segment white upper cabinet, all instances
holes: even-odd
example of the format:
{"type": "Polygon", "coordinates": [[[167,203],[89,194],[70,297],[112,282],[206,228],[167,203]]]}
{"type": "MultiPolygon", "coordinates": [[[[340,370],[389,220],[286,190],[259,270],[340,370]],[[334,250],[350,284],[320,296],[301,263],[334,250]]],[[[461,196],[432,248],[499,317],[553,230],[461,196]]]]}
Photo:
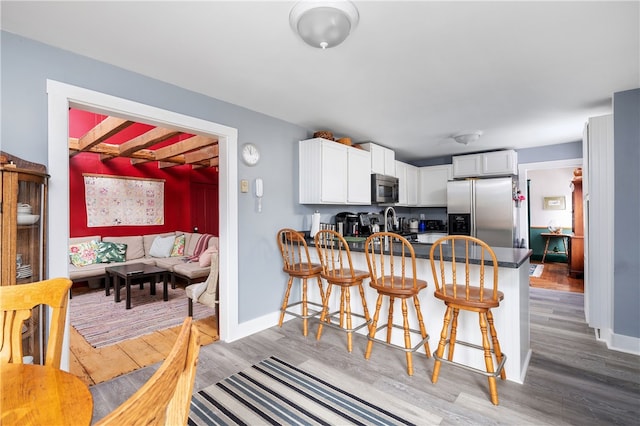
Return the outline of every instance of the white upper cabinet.
{"type": "Polygon", "coordinates": [[[493,152],[456,156],[453,157],[453,178],[475,177],[494,176],[517,175],[518,171],[517,152],[513,150],[502,150],[493,152]]]}
{"type": "Polygon", "coordinates": [[[321,138],[315,138],[299,142],[299,203],[304,204],[359,204],[366,205],[371,204],[370,157],[369,152],[321,138]]]}
{"type": "Polygon", "coordinates": [[[448,165],[422,167],[418,168],[418,206],[425,207],[447,207],[447,182],[452,179],[453,175],[452,170],[452,165],[448,165]]]}
{"type": "Polygon", "coordinates": [[[396,161],[396,176],[399,181],[399,194],[397,206],[418,206],[418,168],[412,165],[398,161],[396,161]]]}
{"type": "Polygon", "coordinates": [[[348,204],[361,204],[366,205],[371,204],[371,178],[370,167],[371,157],[369,152],[362,150],[348,147],[347,151],[348,157],[348,177],[347,200],[348,204]]]}
{"type": "Polygon", "coordinates": [[[382,146],[372,143],[363,143],[359,145],[365,150],[371,152],[371,173],[380,174],[391,176],[396,176],[396,171],[395,152],[392,150],[382,146]]]}

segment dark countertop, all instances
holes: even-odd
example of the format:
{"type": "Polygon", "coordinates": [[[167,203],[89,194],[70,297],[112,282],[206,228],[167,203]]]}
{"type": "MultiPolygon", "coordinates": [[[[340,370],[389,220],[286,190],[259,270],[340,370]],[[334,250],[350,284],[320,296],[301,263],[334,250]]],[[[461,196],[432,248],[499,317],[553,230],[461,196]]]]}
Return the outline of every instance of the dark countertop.
{"type": "MultiPolygon", "coordinates": [[[[531,257],[532,253],[532,249],[518,248],[492,247],[497,257],[499,267],[515,269],[519,268],[525,261],[531,257]]],[[[413,242],[412,243],[416,257],[428,260],[432,244],[413,242]]],[[[360,252],[364,253],[364,241],[360,242],[348,242],[350,250],[354,252],[360,252]]],[[[475,246],[472,252],[470,262],[472,264],[480,264],[479,250],[475,246]],[[478,254],[474,253],[478,251],[478,254]]],[[[465,259],[463,253],[464,248],[459,245],[456,249],[456,262],[464,262],[465,259]]],[[[450,249],[444,251],[445,260],[451,261],[453,257],[450,249]]],[[[307,242],[310,247],[315,247],[313,239],[307,239],[307,242]]],[[[485,265],[490,263],[485,258],[485,265]]]]}

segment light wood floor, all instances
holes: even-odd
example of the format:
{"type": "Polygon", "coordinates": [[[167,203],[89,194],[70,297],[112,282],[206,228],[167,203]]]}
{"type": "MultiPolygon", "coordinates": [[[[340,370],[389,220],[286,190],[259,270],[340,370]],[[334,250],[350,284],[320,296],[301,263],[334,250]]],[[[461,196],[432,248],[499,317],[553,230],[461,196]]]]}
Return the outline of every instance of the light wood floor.
{"type": "MultiPolygon", "coordinates": [[[[136,339],[127,340],[117,344],[96,349],[91,346],[72,326],[70,329],[70,372],[78,376],[89,386],[94,385],[159,362],[165,359],[174,344],[181,326],[158,331],[136,339]]],[[[219,339],[215,318],[212,316],[195,322],[201,332],[203,345],[208,345],[219,339]]]]}
{"type": "MultiPolygon", "coordinates": [[[[438,383],[434,385],[430,380],[434,361],[418,354],[414,359],[414,377],[406,376],[404,353],[382,345],[375,345],[370,361],[363,358],[367,338],[358,334],[354,338],[353,353],[347,353],[344,333],[327,328],[319,342],[312,333],[306,338],[302,336],[300,319],[289,320],[280,329],[276,326],[231,343],[220,342],[201,348],[194,390],[203,389],[270,356],[275,356],[301,368],[310,359],[341,371],[342,375],[360,381],[413,405],[429,410],[442,419],[437,424],[580,425],[636,425],[640,416],[640,357],[608,350],[604,344],[595,340],[594,333],[585,323],[583,307],[584,299],[582,293],[530,288],[530,311],[532,356],[524,384],[499,380],[498,387],[500,406],[493,406],[489,400],[486,378],[451,366],[443,365],[438,383]]],[[[125,400],[151,376],[158,365],[154,365],[91,387],[94,403],[94,423],[125,400]]],[[[432,342],[439,331],[429,330],[432,342]]],[[[366,386],[359,395],[367,398],[366,386]]],[[[317,324],[314,320],[309,326],[314,330],[317,324]]]]}

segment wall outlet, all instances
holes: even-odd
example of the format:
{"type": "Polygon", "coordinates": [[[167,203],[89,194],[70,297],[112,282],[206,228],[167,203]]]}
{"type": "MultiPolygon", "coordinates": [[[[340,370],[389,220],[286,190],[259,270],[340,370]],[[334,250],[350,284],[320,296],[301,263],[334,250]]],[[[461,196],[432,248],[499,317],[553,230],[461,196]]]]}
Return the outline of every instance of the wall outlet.
{"type": "Polygon", "coordinates": [[[241,180],[240,185],[240,189],[241,193],[248,193],[249,191],[249,184],[248,180],[241,180]]]}

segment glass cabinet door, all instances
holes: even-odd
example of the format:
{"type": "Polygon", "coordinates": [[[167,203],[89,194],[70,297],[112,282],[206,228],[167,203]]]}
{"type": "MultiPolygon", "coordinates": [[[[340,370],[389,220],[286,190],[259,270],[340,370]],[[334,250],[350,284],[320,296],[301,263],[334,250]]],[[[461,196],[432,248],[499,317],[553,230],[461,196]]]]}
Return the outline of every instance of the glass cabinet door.
{"type": "MultiPolygon", "coordinates": [[[[46,265],[46,241],[47,183],[48,177],[45,173],[19,168],[12,164],[1,164],[0,169],[0,186],[2,190],[2,201],[0,213],[1,230],[0,235],[2,244],[0,257],[1,285],[20,285],[40,281],[47,278],[46,265]]],[[[44,355],[42,351],[46,316],[42,306],[34,308],[31,318],[25,321],[23,328],[23,355],[28,358],[24,361],[42,364],[44,355]]]]}

